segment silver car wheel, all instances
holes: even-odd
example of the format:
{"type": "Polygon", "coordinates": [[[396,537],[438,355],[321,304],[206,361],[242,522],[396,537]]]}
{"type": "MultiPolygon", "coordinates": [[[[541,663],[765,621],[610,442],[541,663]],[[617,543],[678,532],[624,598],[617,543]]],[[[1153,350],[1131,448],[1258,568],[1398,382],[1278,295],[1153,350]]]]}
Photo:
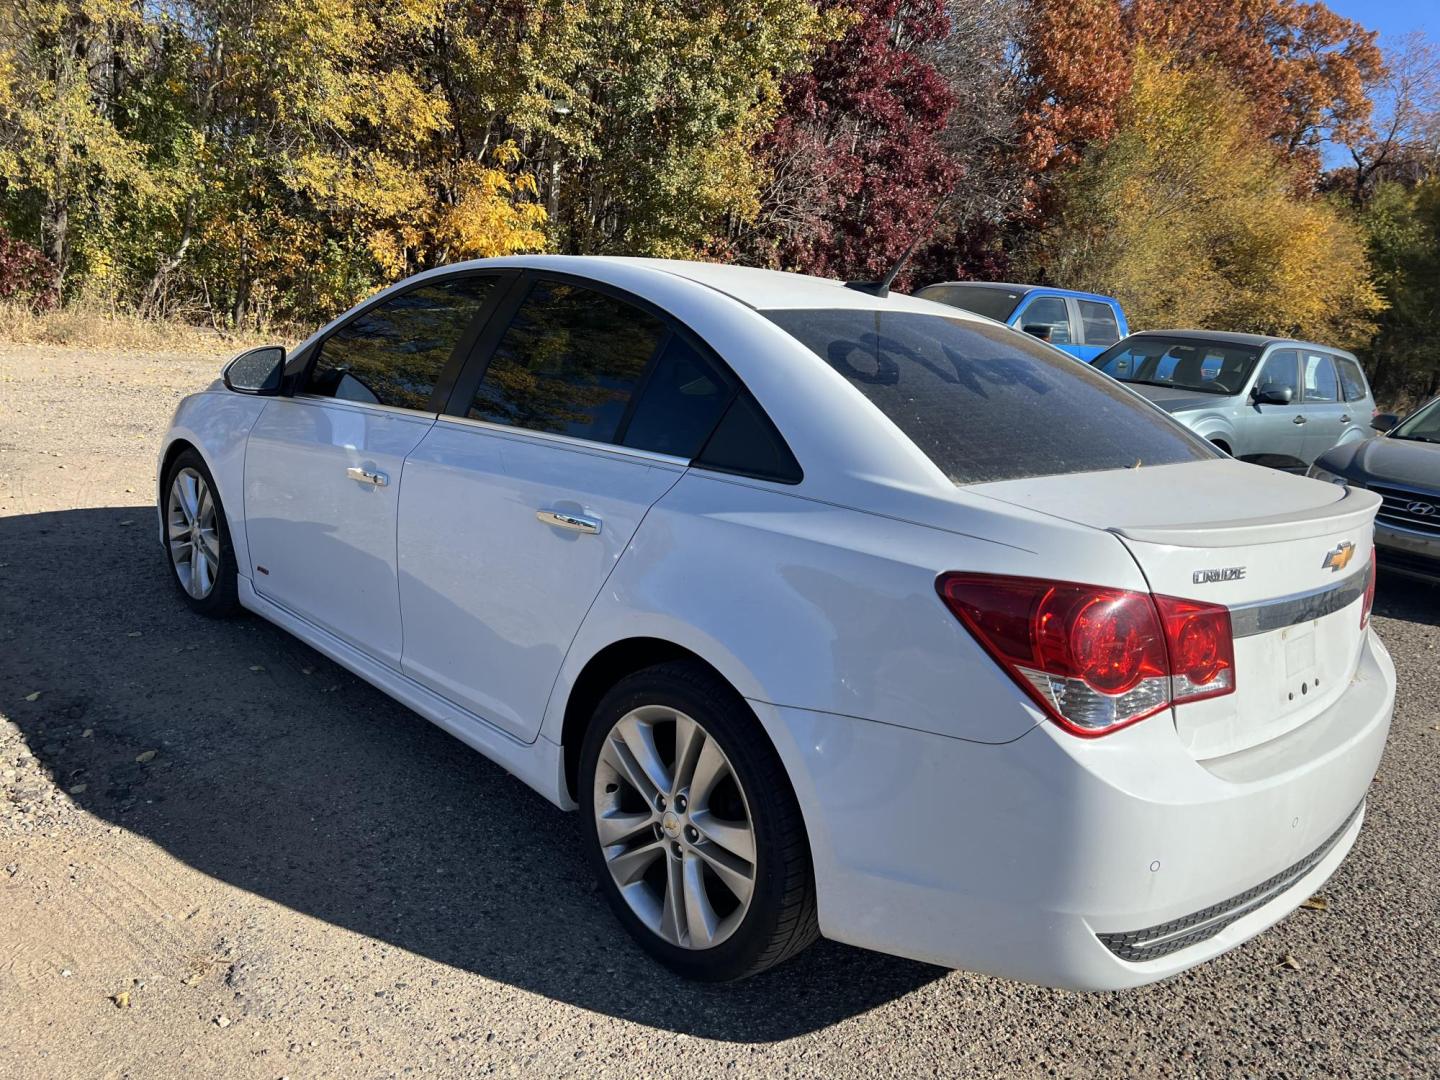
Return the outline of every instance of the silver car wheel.
{"type": "Polygon", "coordinates": [[[182,586],[191,597],[203,600],[213,590],[220,565],[220,546],[215,502],[205,480],[195,469],[187,467],[177,472],[172,482],[167,501],[167,537],[174,570],[182,586]]]}
{"type": "Polygon", "coordinates": [[[644,925],[671,945],[697,950],[715,947],[733,934],[748,912],[755,886],[756,846],[754,825],[739,777],[716,740],[691,717],[664,706],[643,706],[624,715],[608,733],[598,758],[593,793],[597,835],[609,870],[622,897],[644,925]]]}

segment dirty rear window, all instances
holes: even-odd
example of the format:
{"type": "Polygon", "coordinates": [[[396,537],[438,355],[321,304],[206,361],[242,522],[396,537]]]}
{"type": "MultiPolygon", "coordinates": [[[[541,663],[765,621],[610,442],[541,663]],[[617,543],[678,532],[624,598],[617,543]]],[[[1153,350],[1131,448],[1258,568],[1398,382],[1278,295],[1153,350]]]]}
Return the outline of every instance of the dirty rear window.
{"type": "Polygon", "coordinates": [[[1107,376],[1019,332],[965,319],[897,311],[844,309],[769,310],[761,313],[801,342],[843,376],[900,429],[957,485],[1031,477],[1178,463],[1217,456],[1208,444],[1107,376]]]}

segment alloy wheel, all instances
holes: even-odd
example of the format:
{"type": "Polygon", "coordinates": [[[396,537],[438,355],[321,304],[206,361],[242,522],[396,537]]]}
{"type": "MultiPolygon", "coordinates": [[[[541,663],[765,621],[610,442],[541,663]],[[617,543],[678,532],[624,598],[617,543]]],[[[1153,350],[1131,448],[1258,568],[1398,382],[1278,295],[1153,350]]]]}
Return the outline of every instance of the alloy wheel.
{"type": "Polygon", "coordinates": [[[671,945],[696,950],[714,947],[729,938],[743,921],[754,893],[757,856],[754,824],[739,777],[718,742],[694,719],[672,708],[654,705],[632,710],[618,720],[607,735],[597,762],[593,792],[596,830],[610,874],[627,905],[647,928],[671,945]]]}
{"type": "Polygon", "coordinates": [[[198,600],[207,597],[214,588],[220,565],[220,545],[216,505],[205,479],[194,468],[186,467],[175,473],[167,500],[167,539],[174,569],[182,586],[190,596],[198,600]]]}

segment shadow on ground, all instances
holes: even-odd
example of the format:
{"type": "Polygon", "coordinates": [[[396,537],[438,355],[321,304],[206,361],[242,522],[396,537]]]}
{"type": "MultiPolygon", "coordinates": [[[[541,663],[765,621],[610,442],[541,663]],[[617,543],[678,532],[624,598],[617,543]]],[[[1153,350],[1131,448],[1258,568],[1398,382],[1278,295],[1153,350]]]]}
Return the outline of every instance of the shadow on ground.
{"type": "Polygon", "coordinates": [[[735,986],[703,987],[671,977],[629,943],[594,886],[580,852],[575,815],[562,814],[496,766],[271,625],[251,616],[217,623],[189,613],[169,580],[150,507],[111,507],[0,518],[0,703],[62,787],[86,786],[75,798],[85,811],[145,837],[205,874],[307,914],[423,956],[593,1011],[710,1038],[763,1042],[815,1031],[885,1003],[944,976],[939,969],[823,942],[779,969],[735,986]]]}

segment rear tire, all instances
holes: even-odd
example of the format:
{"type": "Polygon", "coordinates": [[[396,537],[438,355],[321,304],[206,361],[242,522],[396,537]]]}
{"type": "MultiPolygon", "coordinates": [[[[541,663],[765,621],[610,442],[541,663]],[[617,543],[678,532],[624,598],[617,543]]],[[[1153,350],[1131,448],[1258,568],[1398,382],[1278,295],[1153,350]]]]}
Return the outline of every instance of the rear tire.
{"type": "Polygon", "coordinates": [[[650,955],[684,977],[706,981],[729,981],[758,973],[802,951],[819,936],[810,852],[798,804],[781,762],[743,699],[708,668],[690,660],[653,666],[622,679],[599,703],[583,741],[577,787],[587,854],[601,887],[621,923],[650,955]]]}
{"type": "Polygon", "coordinates": [[[187,448],[172,460],[163,482],[160,508],[165,532],[165,551],[172,579],[190,609],[209,617],[227,617],[239,611],[237,566],[224,510],[215,482],[199,453],[187,448]]]}

